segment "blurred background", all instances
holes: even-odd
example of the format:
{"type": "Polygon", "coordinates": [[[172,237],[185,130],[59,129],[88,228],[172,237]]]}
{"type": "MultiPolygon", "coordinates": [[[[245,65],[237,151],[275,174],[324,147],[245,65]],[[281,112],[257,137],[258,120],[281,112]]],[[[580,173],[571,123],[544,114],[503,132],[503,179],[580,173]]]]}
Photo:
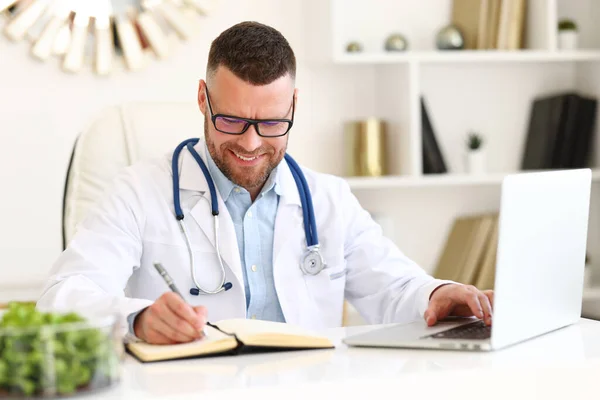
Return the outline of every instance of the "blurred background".
{"type": "MultiPolygon", "coordinates": [[[[346,178],[362,205],[367,208],[394,242],[429,273],[492,289],[501,181],[506,174],[518,171],[592,167],[593,173],[584,303],[591,316],[600,297],[593,277],[600,261],[599,181],[600,175],[596,117],[597,98],[600,93],[600,3],[596,0],[190,0],[89,0],[85,2],[38,0],[0,0],[0,185],[2,192],[0,199],[0,300],[35,298],[63,244],[63,204],[67,174],[76,139],[105,117],[104,111],[142,102],[167,104],[195,113],[198,80],[204,77],[210,42],[228,26],[249,19],[273,26],[285,35],[297,55],[299,99],[288,151],[304,166],[346,178]]],[[[172,150],[181,138],[202,135],[202,124],[193,118],[171,119],[167,112],[161,122],[161,133],[136,132],[138,143],[161,143],[139,156],[155,156],[172,150]]],[[[158,117],[137,112],[138,127],[158,117]]],[[[110,159],[110,145],[97,149],[110,159]]]]}

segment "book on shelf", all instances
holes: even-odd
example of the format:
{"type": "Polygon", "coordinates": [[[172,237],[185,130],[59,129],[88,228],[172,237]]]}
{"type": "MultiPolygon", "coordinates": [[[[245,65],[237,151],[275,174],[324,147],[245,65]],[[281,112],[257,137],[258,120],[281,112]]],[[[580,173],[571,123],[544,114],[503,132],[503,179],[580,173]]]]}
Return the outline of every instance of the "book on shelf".
{"type": "Polygon", "coordinates": [[[482,43],[481,49],[495,49],[497,44],[499,27],[500,19],[500,14],[502,2],[501,0],[489,0],[488,11],[487,15],[485,17],[485,27],[486,31],[485,38],[485,42],[482,43]]]}
{"type": "Polygon", "coordinates": [[[436,139],[434,129],[425,104],[425,99],[421,97],[420,102],[421,108],[422,144],[422,154],[423,174],[438,174],[447,172],[446,164],[438,143],[436,139]]]}
{"type": "Polygon", "coordinates": [[[535,170],[581,168],[588,165],[589,149],[594,136],[597,110],[597,99],[583,96],[573,92],[566,92],[538,97],[532,101],[521,163],[521,170],[535,170]]]}
{"type": "Polygon", "coordinates": [[[481,289],[492,289],[494,282],[495,260],[497,245],[498,213],[481,214],[460,216],[455,219],[451,227],[436,266],[434,277],[439,279],[450,280],[465,284],[473,285],[481,289]]]}
{"type": "Polygon", "coordinates": [[[527,11],[527,0],[452,0],[451,23],[461,31],[464,41],[464,49],[476,49],[480,50],[489,49],[514,50],[523,48],[527,11]]]}
{"type": "Polygon", "coordinates": [[[299,327],[285,323],[247,319],[228,319],[211,324],[207,324],[204,329],[205,337],[191,342],[165,345],[151,344],[143,342],[134,342],[126,344],[127,351],[142,362],[150,362],[200,357],[230,355],[265,352],[318,349],[330,349],[334,347],[333,343],[327,338],[305,330],[299,327]]]}
{"type": "Polygon", "coordinates": [[[488,4],[488,0],[453,0],[451,23],[461,31],[463,37],[465,49],[474,49],[478,48],[481,41],[485,40],[483,33],[482,25],[485,26],[488,4]]]}
{"type": "Polygon", "coordinates": [[[491,229],[480,266],[477,274],[474,280],[474,286],[481,290],[489,290],[494,289],[496,262],[497,251],[498,247],[499,223],[499,216],[497,213],[494,217],[491,229]]]}

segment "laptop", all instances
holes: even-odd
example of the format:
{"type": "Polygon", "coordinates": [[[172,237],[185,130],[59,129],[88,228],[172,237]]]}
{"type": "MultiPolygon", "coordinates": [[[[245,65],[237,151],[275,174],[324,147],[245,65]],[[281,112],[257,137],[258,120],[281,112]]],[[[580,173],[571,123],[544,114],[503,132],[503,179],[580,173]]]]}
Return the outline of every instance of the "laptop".
{"type": "Polygon", "coordinates": [[[492,351],[516,344],[575,323],[580,319],[581,313],[591,185],[591,169],[580,169],[517,173],[508,175],[502,180],[499,219],[499,234],[495,273],[493,318],[491,328],[476,318],[450,318],[429,327],[421,320],[406,324],[381,327],[367,332],[346,337],[343,342],[350,346],[406,348],[422,348],[479,351],[492,351]]]}

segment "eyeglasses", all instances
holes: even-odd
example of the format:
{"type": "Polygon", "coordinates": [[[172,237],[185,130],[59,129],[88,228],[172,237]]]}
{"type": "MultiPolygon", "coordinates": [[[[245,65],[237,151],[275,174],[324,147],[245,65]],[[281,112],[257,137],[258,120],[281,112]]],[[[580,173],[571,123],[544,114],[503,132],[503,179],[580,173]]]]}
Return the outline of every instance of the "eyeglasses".
{"type": "Polygon", "coordinates": [[[225,134],[240,135],[247,131],[250,126],[254,126],[258,136],[271,138],[283,136],[287,134],[292,127],[295,109],[295,98],[292,99],[292,119],[251,119],[222,114],[213,114],[207,86],[206,89],[207,101],[211,115],[211,119],[216,130],[225,134]]]}

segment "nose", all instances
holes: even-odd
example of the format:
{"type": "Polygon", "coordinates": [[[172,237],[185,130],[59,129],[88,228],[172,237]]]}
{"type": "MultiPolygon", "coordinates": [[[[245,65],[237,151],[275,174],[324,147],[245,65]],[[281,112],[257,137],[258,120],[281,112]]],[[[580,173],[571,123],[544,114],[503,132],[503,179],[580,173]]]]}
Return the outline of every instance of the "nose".
{"type": "Polygon", "coordinates": [[[249,153],[251,153],[262,146],[262,139],[256,131],[255,127],[251,125],[240,137],[237,143],[242,147],[249,153]]]}

